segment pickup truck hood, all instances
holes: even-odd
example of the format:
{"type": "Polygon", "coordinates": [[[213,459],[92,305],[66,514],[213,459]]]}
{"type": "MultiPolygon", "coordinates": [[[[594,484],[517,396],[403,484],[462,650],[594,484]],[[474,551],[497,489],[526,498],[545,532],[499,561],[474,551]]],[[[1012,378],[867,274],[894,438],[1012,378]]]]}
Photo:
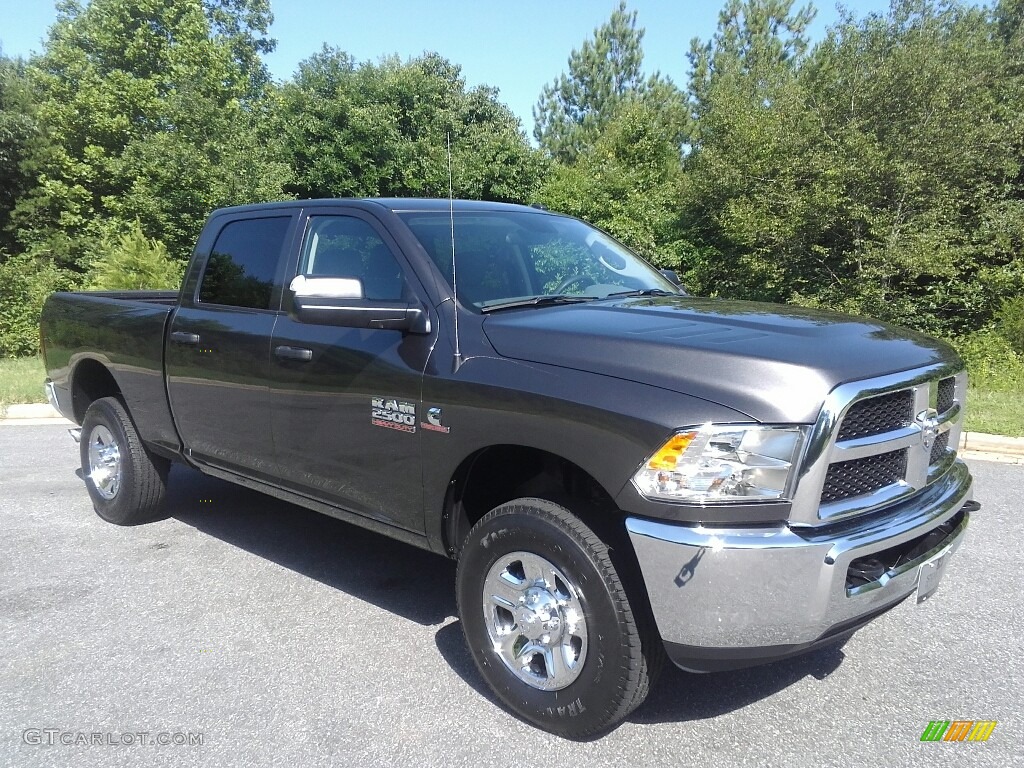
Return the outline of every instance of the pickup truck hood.
{"type": "Polygon", "coordinates": [[[863,318],[779,305],[684,297],[634,297],[580,304],[508,310],[485,317],[483,330],[498,354],[509,358],[576,369],[643,383],[694,396],[743,412],[757,421],[769,423],[813,423],[828,392],[839,384],[958,359],[950,346],[926,336],[863,318]]]}

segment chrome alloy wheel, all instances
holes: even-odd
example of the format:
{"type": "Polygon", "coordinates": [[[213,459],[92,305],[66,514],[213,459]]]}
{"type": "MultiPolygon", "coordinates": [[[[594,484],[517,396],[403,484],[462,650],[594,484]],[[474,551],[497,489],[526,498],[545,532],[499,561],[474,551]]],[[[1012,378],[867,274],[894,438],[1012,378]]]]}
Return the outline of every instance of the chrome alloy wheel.
{"type": "Polygon", "coordinates": [[[111,432],[107,427],[101,424],[95,426],[89,436],[88,452],[89,466],[89,476],[98,493],[106,500],[111,500],[116,496],[121,485],[122,469],[120,450],[118,445],[111,432]]]}
{"type": "Polygon", "coordinates": [[[583,668],[588,648],[587,624],[577,589],[561,571],[543,557],[527,552],[512,552],[501,557],[489,570],[483,584],[483,609],[486,628],[495,653],[519,679],[534,688],[546,691],[560,690],[575,681],[583,668]]]}

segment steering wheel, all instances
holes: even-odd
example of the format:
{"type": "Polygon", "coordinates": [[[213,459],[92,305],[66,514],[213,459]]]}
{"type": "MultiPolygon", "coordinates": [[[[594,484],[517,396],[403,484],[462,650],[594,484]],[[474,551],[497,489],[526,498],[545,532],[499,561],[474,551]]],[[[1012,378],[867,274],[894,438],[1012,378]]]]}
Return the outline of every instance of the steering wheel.
{"type": "Polygon", "coordinates": [[[596,280],[588,275],[582,273],[578,273],[564,280],[552,293],[556,295],[565,293],[569,287],[579,282],[587,281],[583,288],[596,284],[596,280]]]}

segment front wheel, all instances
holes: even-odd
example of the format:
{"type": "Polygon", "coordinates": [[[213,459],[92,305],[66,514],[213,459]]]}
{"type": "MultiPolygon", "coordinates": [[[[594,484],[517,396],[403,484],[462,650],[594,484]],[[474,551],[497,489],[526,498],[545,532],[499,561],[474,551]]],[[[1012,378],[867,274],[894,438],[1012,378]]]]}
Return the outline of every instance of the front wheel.
{"type": "Polygon", "coordinates": [[[614,727],[642,702],[649,687],[649,667],[644,658],[644,644],[658,638],[645,638],[605,543],[567,509],[542,499],[518,499],[492,510],[474,526],[465,543],[458,563],[457,592],[460,617],[468,644],[480,673],[502,702],[516,714],[544,730],[569,738],[584,739],[614,727]]]}
{"type": "Polygon", "coordinates": [[[164,497],[170,462],[150,453],[143,444],[123,404],[115,397],[97,399],[89,407],[82,422],[80,449],[83,477],[97,514],[109,522],[121,525],[134,525],[155,519],[164,497]]]}

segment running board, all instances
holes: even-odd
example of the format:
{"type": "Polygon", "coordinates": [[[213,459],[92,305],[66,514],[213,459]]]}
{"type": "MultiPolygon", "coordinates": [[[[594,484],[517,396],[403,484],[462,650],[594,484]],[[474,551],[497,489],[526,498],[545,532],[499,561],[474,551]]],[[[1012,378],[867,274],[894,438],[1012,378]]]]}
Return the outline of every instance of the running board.
{"type": "Polygon", "coordinates": [[[80,443],[81,439],[81,428],[72,428],[67,431],[75,443],[80,443]]]}

